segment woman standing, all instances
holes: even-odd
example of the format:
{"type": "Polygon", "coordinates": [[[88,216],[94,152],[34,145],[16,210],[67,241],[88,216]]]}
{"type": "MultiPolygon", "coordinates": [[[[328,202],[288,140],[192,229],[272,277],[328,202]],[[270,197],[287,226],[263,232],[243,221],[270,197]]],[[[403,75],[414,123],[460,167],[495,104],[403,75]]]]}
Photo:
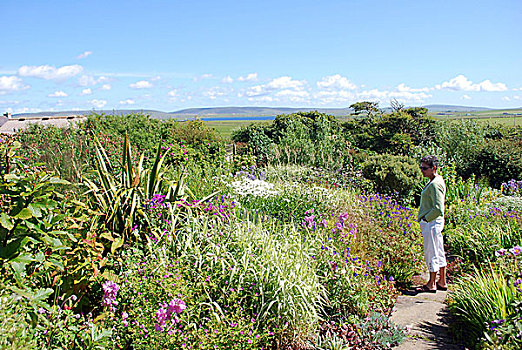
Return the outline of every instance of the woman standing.
{"type": "Polygon", "coordinates": [[[434,156],[430,155],[422,158],[420,168],[424,177],[426,177],[430,180],[421,193],[421,198],[418,216],[423,237],[424,245],[424,254],[430,277],[426,285],[417,288],[417,292],[428,292],[435,293],[437,289],[442,290],[447,290],[446,279],[446,268],[447,264],[445,255],[442,232],[444,225],[444,205],[446,190],[445,182],[441,176],[437,174],[437,169],[439,164],[438,159],[434,156]],[[437,272],[441,272],[438,282],[436,282],[437,272]]]}

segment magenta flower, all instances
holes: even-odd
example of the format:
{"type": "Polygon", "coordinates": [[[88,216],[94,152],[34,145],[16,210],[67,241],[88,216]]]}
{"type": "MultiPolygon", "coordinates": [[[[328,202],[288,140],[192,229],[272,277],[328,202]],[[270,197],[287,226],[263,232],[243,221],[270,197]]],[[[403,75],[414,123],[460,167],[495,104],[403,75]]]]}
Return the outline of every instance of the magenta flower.
{"type": "Polygon", "coordinates": [[[169,314],[176,313],[180,313],[184,310],[186,309],[186,304],[180,299],[176,299],[178,298],[171,300],[168,306],[168,312],[169,314]]]}
{"type": "Polygon", "coordinates": [[[514,247],[509,249],[509,250],[514,256],[518,256],[522,251],[522,247],[518,246],[514,246],[514,247]]]}
{"type": "Polygon", "coordinates": [[[498,258],[500,256],[504,256],[506,254],[507,250],[503,248],[500,249],[495,252],[495,254],[498,258]]]}

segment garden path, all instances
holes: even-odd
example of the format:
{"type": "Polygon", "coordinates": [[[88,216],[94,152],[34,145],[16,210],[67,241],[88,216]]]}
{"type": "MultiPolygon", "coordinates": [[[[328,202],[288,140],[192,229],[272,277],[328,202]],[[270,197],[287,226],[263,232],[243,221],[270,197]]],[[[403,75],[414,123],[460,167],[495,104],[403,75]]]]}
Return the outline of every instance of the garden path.
{"type": "Polygon", "coordinates": [[[450,321],[449,310],[444,302],[447,296],[447,291],[438,291],[435,293],[416,293],[412,291],[408,291],[403,295],[399,296],[391,318],[395,323],[408,329],[409,337],[400,345],[395,349],[402,350],[446,349],[450,350],[465,349],[460,345],[456,344],[448,330],[448,325],[450,321]]]}

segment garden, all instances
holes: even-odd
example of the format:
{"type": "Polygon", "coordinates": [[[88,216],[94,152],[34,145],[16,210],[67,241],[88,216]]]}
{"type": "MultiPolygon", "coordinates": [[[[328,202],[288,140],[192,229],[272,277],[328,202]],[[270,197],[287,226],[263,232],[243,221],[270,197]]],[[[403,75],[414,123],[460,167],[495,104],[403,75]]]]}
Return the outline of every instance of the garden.
{"type": "Polygon", "coordinates": [[[420,193],[426,181],[418,170],[421,156],[437,154],[447,187],[444,237],[451,260],[448,271],[451,284],[447,302],[454,319],[454,336],[473,349],[519,349],[522,344],[522,269],[522,128],[468,121],[438,121],[428,116],[426,108],[408,108],[396,103],[390,113],[381,112],[373,102],[354,104],[356,113],[344,122],[316,111],[277,116],[273,122],[251,124],[234,130],[229,141],[198,119],[182,122],[160,121],[141,114],[117,115],[93,114],[73,128],[33,127],[13,135],[0,135],[0,349],[387,349],[399,344],[408,336],[407,331],[389,320],[397,296],[411,286],[415,277],[425,269],[421,234],[416,214],[420,193]]]}

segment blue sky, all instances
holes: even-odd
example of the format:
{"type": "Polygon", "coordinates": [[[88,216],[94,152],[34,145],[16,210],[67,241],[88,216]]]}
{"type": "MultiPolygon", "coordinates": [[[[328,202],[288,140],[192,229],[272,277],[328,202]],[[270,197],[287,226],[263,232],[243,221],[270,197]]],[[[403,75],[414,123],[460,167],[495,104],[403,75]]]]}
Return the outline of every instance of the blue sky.
{"type": "Polygon", "coordinates": [[[0,38],[0,112],[9,111],[13,113],[45,111],[99,109],[152,109],[171,111],[194,107],[233,106],[323,107],[346,107],[355,102],[365,100],[378,101],[384,108],[393,98],[408,105],[447,104],[507,108],[522,107],[522,0],[437,0],[393,0],[365,1],[361,0],[241,1],[86,1],[48,1],[2,0],[0,4],[2,23],[0,38]]]}

